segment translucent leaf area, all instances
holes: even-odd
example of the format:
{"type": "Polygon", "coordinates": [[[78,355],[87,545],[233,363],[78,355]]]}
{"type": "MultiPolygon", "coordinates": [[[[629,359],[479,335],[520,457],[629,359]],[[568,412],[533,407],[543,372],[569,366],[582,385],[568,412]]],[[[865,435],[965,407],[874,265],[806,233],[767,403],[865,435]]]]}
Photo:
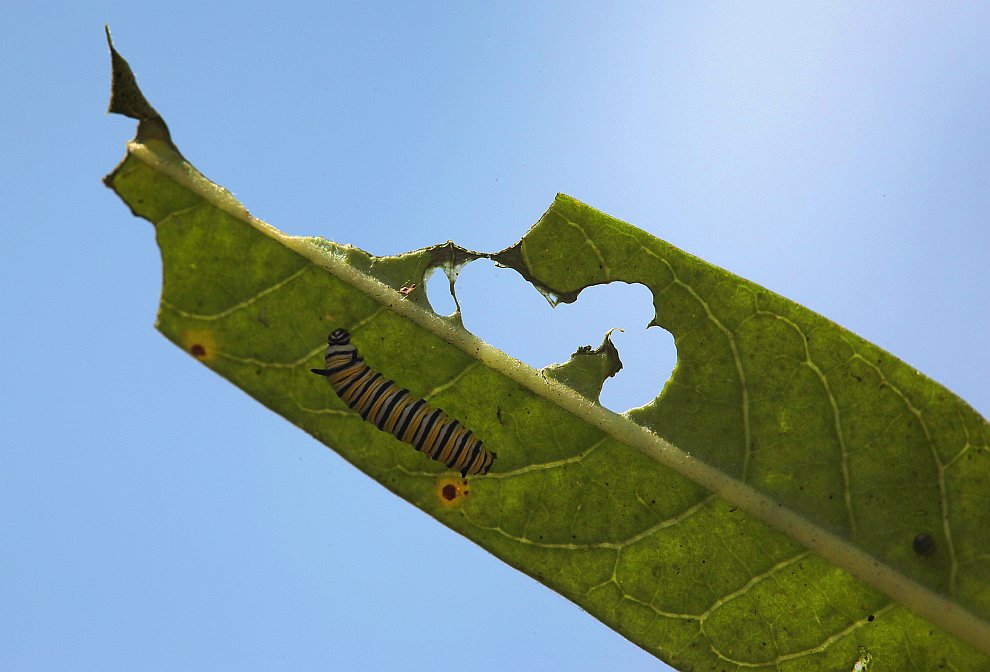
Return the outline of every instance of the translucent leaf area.
{"type": "Polygon", "coordinates": [[[801,306],[561,194],[515,246],[497,253],[470,252],[450,243],[387,259],[319,238],[291,238],[251,216],[229,193],[202,177],[172,145],[165,124],[140,93],[125,62],[115,52],[114,109],[140,120],[124,161],[105,180],[136,215],[152,222],[163,259],[164,282],[157,328],[184,351],[316,438],[405,500],[567,598],[654,655],[682,670],[990,670],[990,456],[988,423],[958,397],[884,351],[801,306]],[[464,331],[457,316],[435,316],[425,295],[426,277],[437,268],[455,282],[457,269],[482,256],[514,269],[553,301],[574,302],[588,286],[620,281],[645,285],[653,294],[657,325],[674,334],[679,363],[657,399],[620,417],[597,404],[602,382],[618,369],[620,356],[609,341],[580,350],[566,363],[537,372],[464,331]],[[463,478],[359,418],[309,369],[322,366],[327,333],[345,327],[370,365],[467,425],[499,455],[489,475],[463,478]]]}

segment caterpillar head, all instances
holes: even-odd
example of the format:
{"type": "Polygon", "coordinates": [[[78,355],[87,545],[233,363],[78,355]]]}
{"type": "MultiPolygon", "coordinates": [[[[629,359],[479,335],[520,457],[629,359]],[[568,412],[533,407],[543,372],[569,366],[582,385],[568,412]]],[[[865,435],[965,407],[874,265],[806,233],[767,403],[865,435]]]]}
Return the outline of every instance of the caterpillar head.
{"type": "Polygon", "coordinates": [[[349,343],[350,337],[349,332],[339,327],[330,333],[328,339],[328,345],[344,345],[349,343]]]}

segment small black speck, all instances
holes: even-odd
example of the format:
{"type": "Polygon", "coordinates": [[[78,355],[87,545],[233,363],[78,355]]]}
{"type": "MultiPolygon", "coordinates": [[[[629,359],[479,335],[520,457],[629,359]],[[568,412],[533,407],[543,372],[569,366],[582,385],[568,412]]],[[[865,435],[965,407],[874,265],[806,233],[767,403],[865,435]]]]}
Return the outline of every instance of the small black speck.
{"type": "Polygon", "coordinates": [[[876,617],[872,614],[867,617],[868,622],[873,622],[875,618],[876,617]]]}
{"type": "Polygon", "coordinates": [[[920,557],[928,557],[934,554],[937,547],[933,538],[928,532],[921,532],[916,535],[913,540],[913,551],[920,557]]]}

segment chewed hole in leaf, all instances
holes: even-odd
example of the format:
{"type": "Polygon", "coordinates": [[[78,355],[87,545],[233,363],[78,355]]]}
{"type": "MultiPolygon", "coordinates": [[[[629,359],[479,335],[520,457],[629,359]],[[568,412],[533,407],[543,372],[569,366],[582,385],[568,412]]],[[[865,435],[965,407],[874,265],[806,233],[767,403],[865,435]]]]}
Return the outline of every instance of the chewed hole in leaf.
{"type": "MultiPolygon", "coordinates": [[[[652,294],[646,287],[618,282],[585,289],[574,303],[551,307],[543,296],[512,270],[500,268],[488,260],[477,260],[464,267],[457,281],[456,288],[465,327],[484,340],[535,368],[565,362],[581,346],[598,347],[609,329],[621,328],[610,335],[623,364],[622,370],[605,382],[601,397],[602,405],[617,412],[640,406],[656,398],[670,377],[676,361],[676,348],[670,333],[657,327],[647,328],[655,313],[652,294]]],[[[445,294],[449,295],[445,274],[437,273],[445,294]]],[[[431,284],[430,302],[434,304],[434,290],[431,284]]]]}
{"type": "MultiPolygon", "coordinates": [[[[450,283],[447,274],[441,269],[432,269],[429,273],[427,278],[426,287],[427,294],[430,304],[438,315],[452,315],[456,310],[456,305],[450,289],[450,283]]],[[[459,294],[461,282],[458,281],[456,288],[459,294]]]]}

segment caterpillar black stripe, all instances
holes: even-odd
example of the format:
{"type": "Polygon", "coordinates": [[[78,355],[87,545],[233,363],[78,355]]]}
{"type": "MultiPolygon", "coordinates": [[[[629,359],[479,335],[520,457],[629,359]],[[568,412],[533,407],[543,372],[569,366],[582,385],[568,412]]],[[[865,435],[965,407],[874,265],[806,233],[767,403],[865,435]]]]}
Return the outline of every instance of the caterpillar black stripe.
{"type": "Polygon", "coordinates": [[[345,329],[335,329],[329,336],[324,369],[310,369],[314,373],[326,377],[339,397],[364,419],[452,469],[459,471],[462,476],[487,474],[497,455],[488,450],[473,433],[443,411],[432,407],[424,400],[416,398],[408,391],[369,367],[350,340],[350,335],[345,329]]]}

